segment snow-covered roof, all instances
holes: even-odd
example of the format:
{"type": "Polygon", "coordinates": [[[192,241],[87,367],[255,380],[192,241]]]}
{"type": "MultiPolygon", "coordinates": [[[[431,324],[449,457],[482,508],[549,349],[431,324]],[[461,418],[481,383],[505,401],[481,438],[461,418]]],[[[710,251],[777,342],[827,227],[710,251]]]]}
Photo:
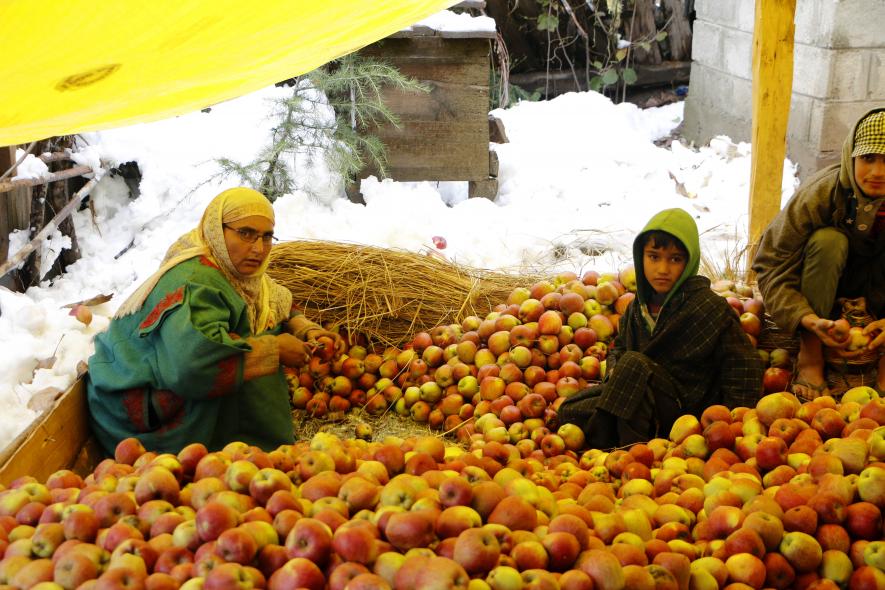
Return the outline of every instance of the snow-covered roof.
{"type": "MultiPolygon", "coordinates": [[[[493,39],[496,35],[496,25],[494,19],[487,16],[475,16],[465,13],[456,14],[449,9],[435,14],[411,26],[391,35],[392,38],[439,37],[444,38],[484,38],[493,39]]],[[[459,4],[455,8],[483,8],[486,2],[479,0],[470,0],[459,4]]]]}

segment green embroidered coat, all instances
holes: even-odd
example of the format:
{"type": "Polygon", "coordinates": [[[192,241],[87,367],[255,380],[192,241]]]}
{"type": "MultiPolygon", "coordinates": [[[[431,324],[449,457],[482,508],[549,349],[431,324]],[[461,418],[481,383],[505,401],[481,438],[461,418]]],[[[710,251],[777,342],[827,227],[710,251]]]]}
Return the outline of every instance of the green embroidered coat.
{"type": "Polygon", "coordinates": [[[138,437],[149,451],[176,453],[187,444],[198,441],[214,451],[235,440],[269,450],[294,441],[287,383],[279,363],[275,334],[280,334],[282,326],[252,337],[244,301],[209,259],[202,257],[183,262],[165,274],[137,313],[112,321],[107,331],[95,337],[95,353],[89,360],[87,392],[92,429],[105,450],[112,454],[117,443],[127,437],[138,437]]]}

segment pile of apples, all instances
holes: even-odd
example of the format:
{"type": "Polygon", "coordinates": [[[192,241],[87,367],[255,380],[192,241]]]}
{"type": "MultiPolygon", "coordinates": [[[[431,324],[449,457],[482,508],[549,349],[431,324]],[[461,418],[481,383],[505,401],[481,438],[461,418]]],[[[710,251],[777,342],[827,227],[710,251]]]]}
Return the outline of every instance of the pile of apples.
{"type": "Polygon", "coordinates": [[[470,449],[446,445],[440,436],[390,437],[374,442],[319,433],[311,440],[265,452],[240,442],[215,452],[193,443],[176,455],[147,452],[135,438],[125,440],[85,478],[64,469],[42,482],[23,476],[0,493],[0,586],[22,590],[275,590],[458,589],[481,590],[690,590],[783,588],[864,590],[885,588],[885,543],[881,525],[885,494],[885,400],[868,387],[848,391],[840,403],[829,397],[802,403],[786,392],[765,395],[754,408],[708,407],[700,417],[680,416],[667,437],[625,449],[569,451],[549,456],[537,449],[526,455],[516,444],[473,438],[470,449]]]}
{"type": "Polygon", "coordinates": [[[739,316],[742,329],[748,336],[755,347],[763,329],[763,321],[765,308],[762,300],[754,294],[752,287],[726,279],[719,279],[711,283],[711,289],[718,294],[725,298],[739,316]]]}
{"type": "MultiPolygon", "coordinates": [[[[711,282],[712,290],[726,299],[739,317],[741,327],[747,335],[754,347],[758,345],[758,341],[764,328],[763,322],[765,313],[764,302],[754,294],[754,290],[750,286],[725,279],[721,279],[711,282]]],[[[777,348],[770,351],[759,349],[759,353],[766,367],[763,379],[763,392],[770,393],[782,391],[787,389],[792,380],[793,372],[793,361],[788,350],[781,348],[777,348]]]]}
{"type": "MultiPolygon", "coordinates": [[[[458,324],[442,325],[428,332],[418,332],[407,346],[369,352],[364,344],[353,344],[345,354],[335,357],[331,341],[323,343],[306,367],[290,375],[293,405],[316,417],[362,407],[370,416],[392,411],[438,430],[455,433],[465,441],[478,431],[485,434],[487,439],[519,445],[522,452],[542,449],[553,455],[567,447],[576,452],[583,443],[583,434],[572,432],[567,438],[557,433],[557,411],[562,401],[602,378],[608,346],[616,335],[620,317],[635,296],[636,274],[632,265],[616,273],[585,272],[582,277],[567,272],[525,288],[514,288],[507,300],[483,318],[471,315],[458,324]]],[[[761,330],[762,303],[752,296],[742,299],[729,289],[719,291],[740,314],[741,325],[754,343],[761,330]]],[[[779,364],[766,374],[766,391],[784,391],[792,373],[779,364]]],[[[740,288],[728,281],[717,281],[713,287],[740,288]]]]}
{"type": "Polygon", "coordinates": [[[390,410],[421,423],[451,432],[485,414],[493,414],[514,431],[514,439],[527,438],[536,425],[555,427],[556,410],[561,401],[601,378],[608,344],[615,337],[620,316],[635,296],[636,280],[632,266],[615,273],[586,272],[580,279],[573,273],[562,273],[550,281],[540,281],[528,288],[514,288],[507,300],[483,318],[470,315],[459,324],[442,325],[428,332],[420,332],[401,350],[393,347],[370,352],[364,344],[353,344],[345,354],[335,357],[331,341],[322,343],[306,367],[290,375],[293,405],[317,417],[358,407],[375,416],[390,410]]]}

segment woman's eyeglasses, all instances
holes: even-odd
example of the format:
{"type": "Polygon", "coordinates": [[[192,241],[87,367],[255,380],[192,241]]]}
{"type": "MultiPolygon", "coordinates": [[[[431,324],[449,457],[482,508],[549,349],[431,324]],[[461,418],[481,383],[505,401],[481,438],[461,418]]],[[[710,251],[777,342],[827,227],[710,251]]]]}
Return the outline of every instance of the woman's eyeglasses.
{"type": "Polygon", "coordinates": [[[245,242],[253,244],[260,238],[265,245],[269,245],[278,239],[271,232],[261,233],[251,228],[235,228],[226,224],[222,224],[224,228],[229,229],[237,233],[240,238],[245,242]]]}

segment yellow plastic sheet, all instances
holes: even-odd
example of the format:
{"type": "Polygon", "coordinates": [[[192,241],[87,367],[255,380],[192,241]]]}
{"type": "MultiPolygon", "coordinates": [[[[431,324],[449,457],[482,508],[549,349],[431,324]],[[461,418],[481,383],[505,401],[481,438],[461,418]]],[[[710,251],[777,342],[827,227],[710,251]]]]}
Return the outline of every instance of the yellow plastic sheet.
{"type": "Polygon", "coordinates": [[[150,121],[185,113],[230,99],[311,70],[327,62],[387,36],[438,11],[456,4],[458,0],[91,0],[0,0],[0,145],[20,144],[43,138],[150,121]]]}

